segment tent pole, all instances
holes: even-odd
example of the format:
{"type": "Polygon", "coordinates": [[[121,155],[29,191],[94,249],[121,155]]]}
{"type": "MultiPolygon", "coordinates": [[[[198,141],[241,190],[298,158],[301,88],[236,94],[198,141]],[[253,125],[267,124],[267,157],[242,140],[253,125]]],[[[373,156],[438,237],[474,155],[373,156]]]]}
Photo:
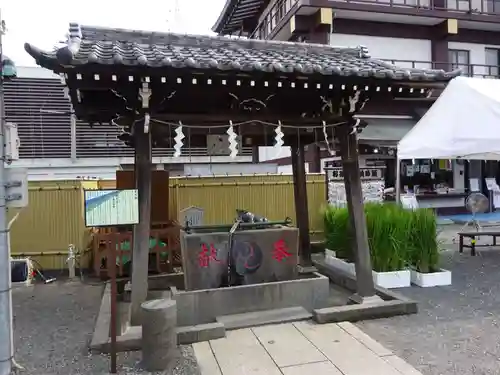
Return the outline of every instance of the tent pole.
{"type": "Polygon", "coordinates": [[[396,158],[396,178],[395,195],[396,203],[399,204],[400,204],[401,184],[401,161],[397,155],[396,158]]]}

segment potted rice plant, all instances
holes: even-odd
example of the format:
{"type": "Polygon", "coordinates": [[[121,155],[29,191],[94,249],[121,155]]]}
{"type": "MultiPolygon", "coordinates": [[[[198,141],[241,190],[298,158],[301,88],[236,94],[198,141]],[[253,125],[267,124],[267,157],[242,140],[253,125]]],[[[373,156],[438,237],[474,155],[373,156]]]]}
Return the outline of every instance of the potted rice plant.
{"type": "Polygon", "coordinates": [[[366,215],[368,235],[372,263],[374,283],[385,288],[397,288],[410,286],[410,272],[408,268],[409,264],[408,258],[409,256],[406,238],[409,219],[408,211],[403,210],[402,208],[394,204],[370,204],[366,206],[366,215]]]}
{"type": "Polygon", "coordinates": [[[323,209],[324,228],[325,238],[325,263],[351,274],[355,274],[355,266],[353,260],[354,255],[351,247],[353,236],[349,220],[348,209],[331,206],[329,206],[323,209]]]}
{"type": "MultiPolygon", "coordinates": [[[[395,204],[366,203],[365,209],[374,281],[377,285],[387,288],[392,288],[410,286],[410,272],[408,268],[408,249],[405,241],[409,218],[409,213],[395,204]]],[[[326,242],[326,247],[334,252],[325,252],[325,262],[331,266],[353,274],[355,273],[353,246],[353,235],[347,208],[327,207],[323,211],[324,218],[326,242]]]]}
{"type": "Polygon", "coordinates": [[[423,209],[413,210],[413,220],[409,240],[413,245],[410,252],[411,274],[411,282],[421,287],[426,287],[451,285],[452,281],[451,271],[446,270],[439,267],[439,256],[440,244],[437,238],[437,227],[436,216],[431,210],[423,209]]]}

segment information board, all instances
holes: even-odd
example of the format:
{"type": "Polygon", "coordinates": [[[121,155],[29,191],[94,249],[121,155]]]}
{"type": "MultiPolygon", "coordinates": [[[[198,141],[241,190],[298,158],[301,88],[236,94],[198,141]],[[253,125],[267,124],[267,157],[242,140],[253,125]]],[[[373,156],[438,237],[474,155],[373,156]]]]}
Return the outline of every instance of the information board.
{"type": "Polygon", "coordinates": [[[137,224],[139,220],[138,194],[136,189],[128,190],[85,190],[84,194],[85,198],[85,225],[88,227],[100,227],[107,226],[128,225],[137,224]]]}

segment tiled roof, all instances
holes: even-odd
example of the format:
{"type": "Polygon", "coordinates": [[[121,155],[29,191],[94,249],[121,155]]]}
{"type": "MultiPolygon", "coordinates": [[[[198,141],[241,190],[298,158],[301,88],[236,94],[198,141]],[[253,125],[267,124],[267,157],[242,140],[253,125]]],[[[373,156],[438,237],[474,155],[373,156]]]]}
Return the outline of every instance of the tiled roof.
{"type": "Polygon", "coordinates": [[[333,47],[325,45],[217,37],[187,35],[89,27],[81,27],[75,24],[70,24],[70,35],[67,46],[52,52],[45,52],[29,44],[25,44],[25,50],[42,66],[60,73],[70,67],[75,67],[89,64],[133,66],[155,68],[185,68],[242,72],[294,73],[304,75],[315,74],[331,76],[370,77],[406,81],[447,81],[460,74],[460,70],[449,72],[434,70],[399,68],[386,62],[370,58],[366,47],[346,48],[333,47]]]}

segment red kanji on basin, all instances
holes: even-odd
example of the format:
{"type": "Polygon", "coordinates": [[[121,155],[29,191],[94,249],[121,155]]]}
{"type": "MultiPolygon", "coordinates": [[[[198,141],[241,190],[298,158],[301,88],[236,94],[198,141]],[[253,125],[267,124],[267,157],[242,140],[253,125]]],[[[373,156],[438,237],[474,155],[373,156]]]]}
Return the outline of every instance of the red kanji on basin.
{"type": "Polygon", "coordinates": [[[217,259],[217,250],[213,244],[210,244],[207,248],[207,244],[203,243],[201,246],[201,250],[198,257],[198,262],[200,267],[204,268],[208,267],[211,261],[214,261],[218,263],[221,261],[217,259]]]}
{"type": "Polygon", "coordinates": [[[287,246],[284,240],[280,239],[273,244],[273,253],[272,257],[279,262],[283,262],[282,261],[287,259],[288,258],[292,255],[289,251],[287,246]]]}

